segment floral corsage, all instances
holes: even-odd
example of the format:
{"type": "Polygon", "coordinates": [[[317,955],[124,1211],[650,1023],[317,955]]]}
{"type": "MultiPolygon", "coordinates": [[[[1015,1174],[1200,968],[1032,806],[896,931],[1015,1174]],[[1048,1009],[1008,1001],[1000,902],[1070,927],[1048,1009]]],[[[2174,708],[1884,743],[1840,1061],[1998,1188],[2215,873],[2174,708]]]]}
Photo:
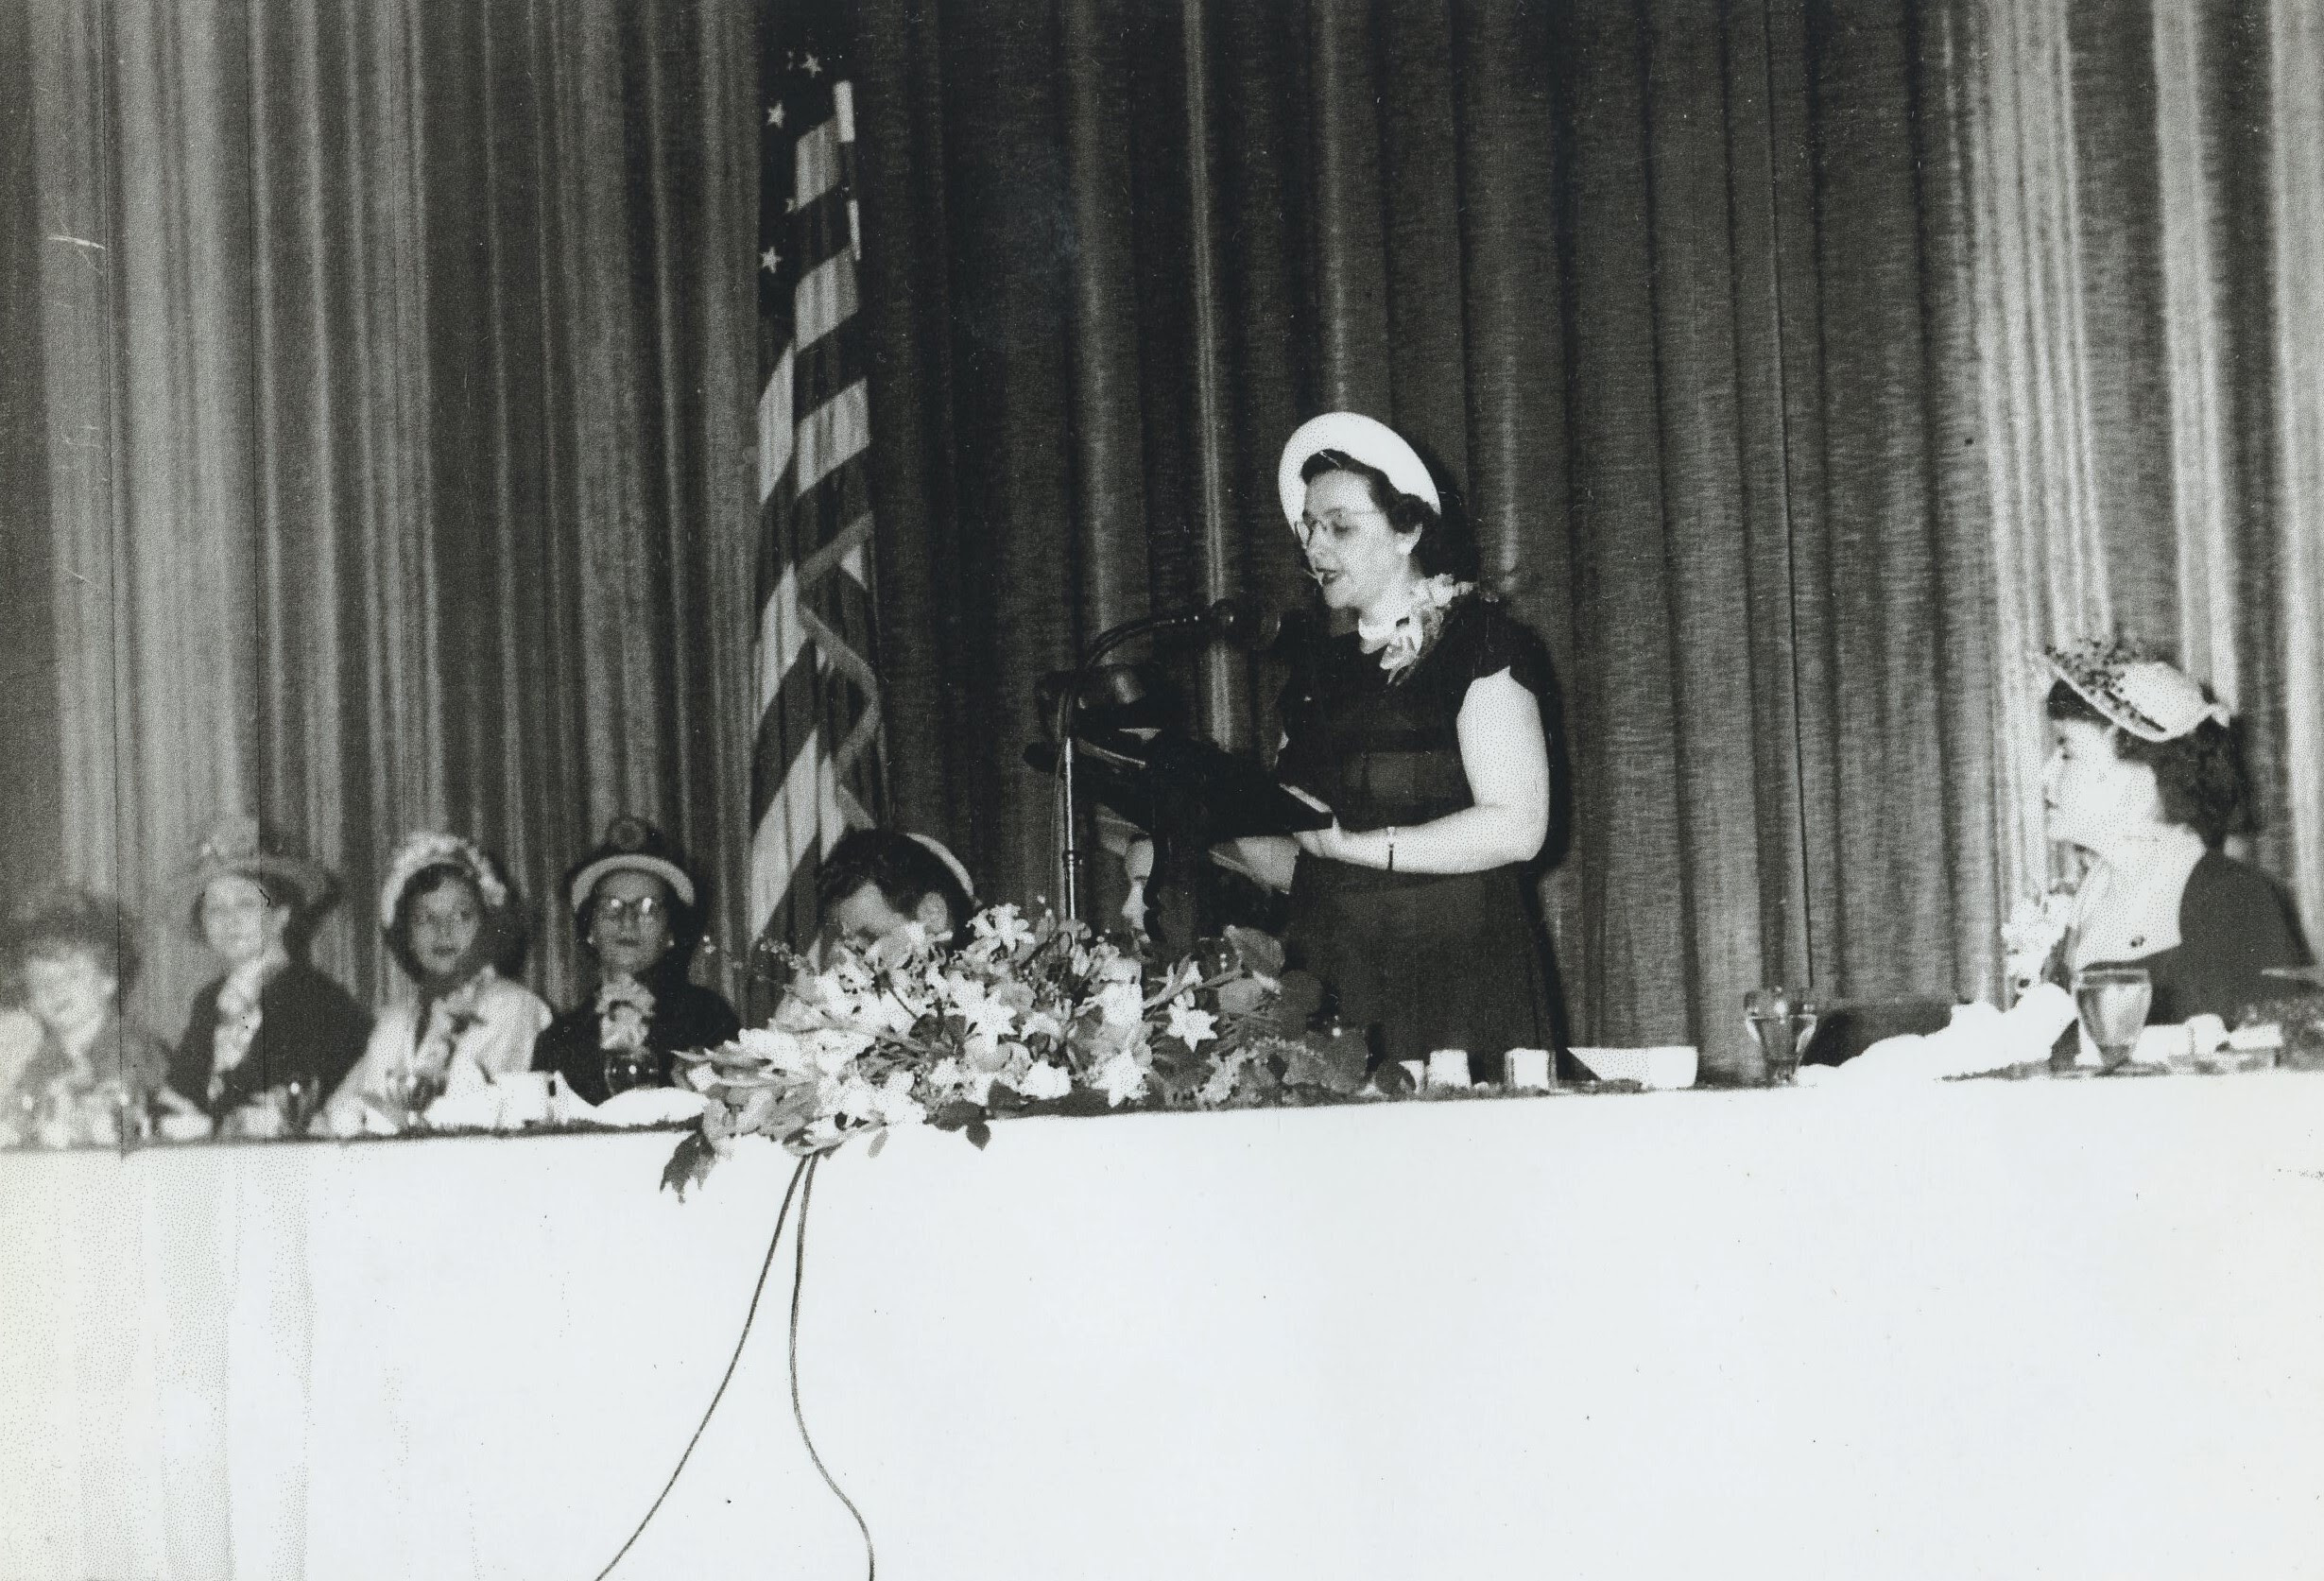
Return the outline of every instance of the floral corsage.
{"type": "Polygon", "coordinates": [[[1379,653],[1381,666],[1392,683],[1403,679],[1434,644],[1442,629],[1450,607],[1461,597],[1474,591],[1474,583],[1457,581],[1448,574],[1438,574],[1417,582],[1406,610],[1390,623],[1377,627],[1359,622],[1358,633],[1364,651],[1379,653]]]}
{"type": "Polygon", "coordinates": [[[656,1004],[652,992],[634,978],[618,978],[602,983],[594,999],[599,1017],[599,1045],[602,1050],[642,1051],[646,1047],[647,1026],[656,1004]]]}
{"type": "Polygon", "coordinates": [[[2034,986],[2054,976],[2058,957],[2072,925],[2074,907],[2074,891],[2059,886],[2040,896],[2019,899],[2002,931],[2005,969],[2008,980],[2010,1003],[2014,1003],[2034,986]]]}

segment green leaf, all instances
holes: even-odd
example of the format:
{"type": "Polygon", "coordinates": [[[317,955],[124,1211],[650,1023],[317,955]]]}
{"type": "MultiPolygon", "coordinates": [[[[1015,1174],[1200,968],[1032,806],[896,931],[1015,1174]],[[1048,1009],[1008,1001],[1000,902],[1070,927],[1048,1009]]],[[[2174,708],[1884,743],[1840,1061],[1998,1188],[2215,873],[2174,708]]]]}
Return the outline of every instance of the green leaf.
{"type": "Polygon", "coordinates": [[[884,1126],[876,1131],[866,1149],[866,1156],[869,1160],[877,1158],[884,1148],[891,1132],[884,1126]]]}
{"type": "Polygon", "coordinates": [[[958,1131],[984,1123],[985,1113],[981,1107],[965,1099],[957,1099],[940,1105],[931,1113],[928,1123],[937,1129],[948,1131],[958,1131]]]}
{"type": "Polygon", "coordinates": [[[681,1140],[663,1168],[661,1188],[674,1191],[683,1201],[688,1187],[705,1182],[717,1156],[709,1140],[698,1131],[689,1133],[681,1140]]]}
{"type": "Polygon", "coordinates": [[[989,1124],[981,1116],[967,1126],[963,1134],[972,1144],[980,1150],[986,1147],[990,1139],[990,1131],[989,1124]]]}

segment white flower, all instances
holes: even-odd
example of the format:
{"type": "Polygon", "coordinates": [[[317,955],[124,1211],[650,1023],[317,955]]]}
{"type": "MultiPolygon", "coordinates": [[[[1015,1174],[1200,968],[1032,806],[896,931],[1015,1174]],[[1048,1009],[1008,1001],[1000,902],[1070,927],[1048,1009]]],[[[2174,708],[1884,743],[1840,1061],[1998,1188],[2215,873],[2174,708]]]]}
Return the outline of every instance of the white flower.
{"type": "Polygon", "coordinates": [[[971,1073],[958,1057],[947,1057],[928,1071],[926,1079],[931,1088],[939,1092],[953,1092],[965,1088],[970,1081],[971,1073]]]}
{"type": "Polygon", "coordinates": [[[981,984],[964,983],[955,1001],[956,1012],[962,1019],[966,1034],[973,1038],[1001,1038],[1008,1036],[1016,1030],[1016,1011],[981,984]]]}
{"type": "Polygon", "coordinates": [[[1005,1071],[1010,1057],[1009,1050],[1016,1046],[992,1036],[980,1034],[967,1037],[962,1045],[965,1063],[970,1070],[982,1074],[997,1074],[1005,1071]]]}
{"type": "Polygon", "coordinates": [[[2006,971],[2014,993],[2021,993],[2041,978],[2057,948],[2071,927],[2074,900],[2071,890],[2055,889],[2040,898],[2020,898],[2002,931],[2006,971]]]}
{"type": "Polygon", "coordinates": [[[774,1070],[790,1074],[802,1074],[816,1067],[810,1049],[799,1035],[789,1030],[772,1026],[761,1028],[746,1028],[738,1034],[735,1043],[740,1052],[749,1057],[763,1062],[774,1070]]]}
{"type": "Polygon", "coordinates": [[[1186,1043],[1190,1050],[1197,1047],[1203,1042],[1216,1039],[1216,1020],[1213,1014],[1196,1007],[1190,996],[1182,995],[1170,1003],[1167,1035],[1186,1043]]]}
{"type": "Polygon", "coordinates": [[[1027,1040],[1046,1039],[1053,1041],[1063,1038],[1065,1028],[1061,1022],[1048,1011],[1037,1009],[1026,1014],[1024,1019],[1022,1036],[1027,1040]]]}
{"type": "Polygon", "coordinates": [[[1005,903],[991,907],[971,919],[970,925],[973,934],[980,940],[990,940],[1004,951],[1012,951],[1034,942],[1034,931],[1014,903],[1005,903]]]}
{"type": "Polygon", "coordinates": [[[1146,1072],[1127,1049],[1109,1056],[1091,1074],[1091,1084],[1105,1094],[1110,1107],[1143,1096],[1145,1091],[1146,1072]]]}
{"type": "Polygon", "coordinates": [[[1071,1075],[1067,1071],[1046,1059],[1032,1063],[1018,1082],[1018,1090],[1024,1097],[1034,1100],[1060,1099],[1069,1095],[1072,1089],[1071,1075]]]}
{"type": "Polygon", "coordinates": [[[870,1047],[875,1040],[869,1034],[849,1028],[825,1027],[809,1034],[805,1039],[816,1069],[824,1075],[840,1075],[857,1057],[870,1047]]]}
{"type": "Polygon", "coordinates": [[[859,1076],[849,1076],[839,1084],[835,1099],[828,1107],[838,1116],[865,1123],[878,1119],[884,1095],[883,1091],[859,1076]]]}
{"type": "Polygon", "coordinates": [[[1102,1020],[1107,1026],[1118,1028],[1135,1026],[1142,1021],[1145,1007],[1144,996],[1137,982],[1109,982],[1099,992],[1096,999],[1102,1020]]]}
{"type": "Polygon", "coordinates": [[[880,1123],[892,1127],[921,1124],[927,1118],[927,1111],[913,1094],[913,1075],[907,1071],[898,1071],[891,1074],[876,1091],[875,1113],[880,1123]]]}

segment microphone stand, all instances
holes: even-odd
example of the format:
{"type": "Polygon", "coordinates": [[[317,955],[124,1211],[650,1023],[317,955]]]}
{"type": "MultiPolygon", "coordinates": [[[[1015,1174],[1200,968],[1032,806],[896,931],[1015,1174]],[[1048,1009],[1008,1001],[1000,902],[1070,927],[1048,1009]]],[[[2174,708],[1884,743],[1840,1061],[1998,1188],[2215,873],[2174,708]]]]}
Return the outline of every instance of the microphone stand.
{"type": "Polygon", "coordinates": [[[1106,655],[1133,639],[1163,631],[1199,627],[1211,623],[1212,611],[1207,610],[1137,618],[1103,630],[1077,660],[1058,704],[1059,815],[1061,820],[1060,887],[1065,919],[1070,921],[1079,918],[1079,869],[1081,859],[1075,806],[1076,761],[1075,734],[1083,691],[1091,673],[1106,655]]]}

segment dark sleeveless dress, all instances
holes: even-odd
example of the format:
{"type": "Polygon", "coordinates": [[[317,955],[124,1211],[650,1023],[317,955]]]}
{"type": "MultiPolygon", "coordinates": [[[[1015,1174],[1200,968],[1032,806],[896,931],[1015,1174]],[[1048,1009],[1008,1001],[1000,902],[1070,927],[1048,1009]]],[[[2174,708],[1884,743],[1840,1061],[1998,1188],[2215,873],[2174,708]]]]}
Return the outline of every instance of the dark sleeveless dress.
{"type": "MultiPolygon", "coordinates": [[[[1334,989],[1341,1022],[1369,1032],[1375,1061],[1423,1058],[1435,1049],[1465,1048],[1475,1078],[1499,1080],[1501,1054],[1511,1047],[1554,1048],[1558,1022],[1554,970],[1531,897],[1535,869],[1529,863],[1462,875],[1394,873],[1300,854],[1291,894],[1287,954],[1334,989]]],[[[1474,804],[1457,742],[1456,720],[1472,681],[1506,670],[1541,702],[1545,734],[1558,719],[1546,650],[1496,599],[1480,592],[1452,605],[1435,644],[1394,683],[1352,633],[1316,642],[1299,658],[1282,701],[1286,738],[1277,763],[1279,777],[1329,803],[1348,832],[1417,826],[1474,804]]],[[[1564,754],[1551,740],[1553,772],[1564,754]]]]}

